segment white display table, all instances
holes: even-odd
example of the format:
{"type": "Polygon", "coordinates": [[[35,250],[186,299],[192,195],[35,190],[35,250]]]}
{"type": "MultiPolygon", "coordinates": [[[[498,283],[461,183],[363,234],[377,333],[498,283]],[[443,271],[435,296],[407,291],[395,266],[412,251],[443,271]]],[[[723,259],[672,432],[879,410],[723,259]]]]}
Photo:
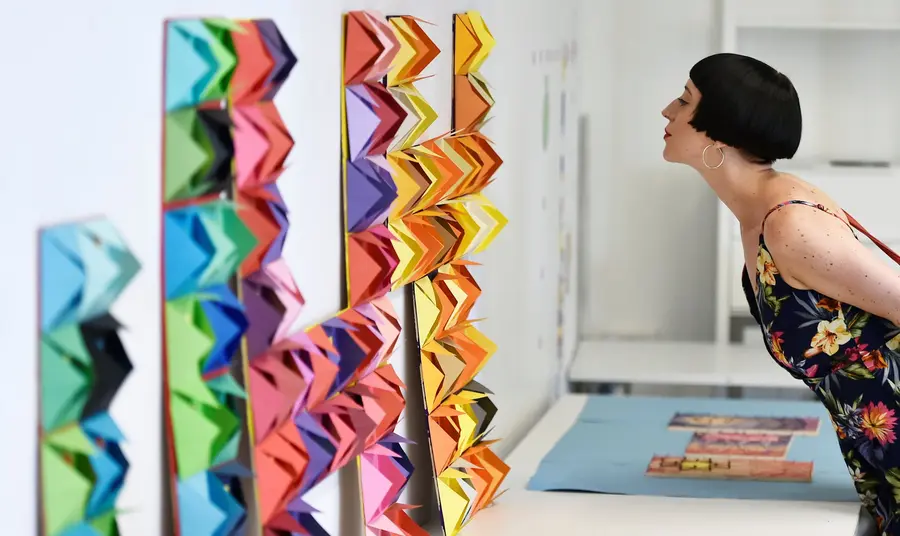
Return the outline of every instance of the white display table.
{"type": "Polygon", "coordinates": [[[462,536],[519,536],[541,534],[560,536],[628,536],[664,534],[668,536],[720,536],[725,533],[734,536],[796,536],[800,534],[814,534],[818,536],[851,536],[856,534],[859,517],[859,505],[854,503],[788,502],[696,499],[611,495],[588,493],[533,492],[524,488],[544,456],[570,427],[585,404],[588,395],[566,395],[555,404],[507,459],[512,468],[504,487],[509,489],[492,507],[479,513],[462,532],[462,536]]]}

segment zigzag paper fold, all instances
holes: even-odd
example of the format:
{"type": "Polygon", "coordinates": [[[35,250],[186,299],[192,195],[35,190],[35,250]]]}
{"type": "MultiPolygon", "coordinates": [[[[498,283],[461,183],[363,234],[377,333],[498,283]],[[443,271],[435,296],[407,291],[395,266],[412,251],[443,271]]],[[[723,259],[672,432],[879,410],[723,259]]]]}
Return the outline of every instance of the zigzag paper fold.
{"type": "Polygon", "coordinates": [[[495,345],[477,329],[469,315],[481,291],[468,269],[469,261],[458,261],[444,266],[415,284],[415,298],[424,398],[429,417],[429,435],[444,529],[447,534],[457,534],[476,513],[492,503],[509,469],[489,448],[494,442],[485,439],[497,409],[488,397],[491,393],[474,379],[496,350],[495,345]]]}
{"type": "MultiPolygon", "coordinates": [[[[329,320],[279,342],[251,362],[249,375],[255,428],[258,432],[254,453],[259,480],[259,508],[266,536],[286,536],[296,534],[327,534],[313,515],[318,511],[304,500],[304,495],[330,475],[361,457],[363,471],[373,471],[382,477],[379,488],[391,499],[402,491],[411,468],[399,445],[404,441],[393,433],[404,406],[404,386],[388,362],[400,335],[400,323],[388,298],[381,298],[344,311],[329,320]]],[[[386,528],[384,534],[425,534],[410,522],[405,510],[412,507],[396,504],[396,499],[385,505],[370,492],[364,505],[368,521],[386,528]]]]}
{"type": "Polygon", "coordinates": [[[120,326],[108,311],[141,267],[111,223],[104,218],[43,228],[39,233],[40,355],[40,432],[39,436],[40,512],[44,534],[51,536],[70,534],[118,535],[118,498],[129,469],[129,463],[120,446],[126,439],[110,415],[110,405],[133,367],[118,334],[120,326]]]}
{"type": "Polygon", "coordinates": [[[246,532],[248,497],[257,490],[242,483],[253,477],[268,478],[241,455],[244,445],[257,443],[252,426],[242,417],[248,396],[245,383],[248,363],[288,337],[288,331],[304,301],[280,255],[288,225],[287,209],[276,184],[294,144],[273,101],[297,60],[272,20],[186,19],[166,21],[164,184],[163,193],[165,414],[175,533],[181,536],[227,536],[246,532]]]}
{"type": "MultiPolygon", "coordinates": [[[[386,230],[385,222],[398,195],[397,186],[386,155],[412,146],[436,119],[436,114],[413,84],[439,52],[417,19],[407,16],[386,18],[378,12],[354,11],[344,16],[344,82],[342,114],[342,131],[345,249],[348,286],[359,280],[359,275],[384,270],[381,264],[391,259],[358,255],[358,245],[373,242],[361,247],[362,252],[376,248],[386,230]]],[[[412,506],[400,504],[399,499],[414,469],[401,445],[407,441],[393,432],[406,404],[402,384],[387,362],[388,353],[378,367],[360,375],[359,381],[337,396],[347,395],[361,401],[365,411],[382,417],[371,422],[378,424],[372,429],[357,429],[358,436],[351,453],[358,459],[366,534],[374,536],[402,535],[423,536],[427,533],[412,521],[408,513],[412,506]]],[[[349,310],[387,301],[383,288],[362,296],[349,291],[349,310]]],[[[399,337],[400,322],[394,315],[396,333],[399,337]]]]}
{"type": "Polygon", "coordinates": [[[488,84],[478,71],[495,45],[495,41],[480,13],[472,10],[464,14],[456,14],[454,20],[454,115],[453,120],[455,129],[460,131],[479,130],[494,103],[488,84]]]}
{"type": "Polygon", "coordinates": [[[414,282],[445,264],[483,250],[489,245],[506,224],[506,218],[482,194],[472,194],[459,198],[453,199],[348,237],[348,261],[366,269],[358,269],[350,274],[350,302],[362,302],[372,296],[380,296],[414,282]]]}
{"type": "MultiPolygon", "coordinates": [[[[488,139],[479,131],[493,103],[487,83],[477,71],[493,46],[493,38],[477,12],[457,16],[454,58],[454,111],[452,133],[421,142],[421,138],[437,117],[413,85],[439,52],[415,17],[384,17],[374,12],[352,12],[345,17],[345,40],[343,128],[345,244],[348,301],[351,307],[379,299],[391,291],[413,284],[422,354],[423,387],[429,419],[432,458],[445,531],[454,534],[478,511],[492,502],[508,469],[491,451],[484,435],[496,409],[474,378],[494,352],[494,346],[467,318],[478,289],[462,258],[484,250],[504,227],[507,219],[481,194],[503,162],[488,139]]],[[[395,490],[367,452],[362,456],[363,500],[369,534],[407,534],[396,518],[389,515],[391,501],[385,500],[376,509],[367,482],[383,482],[379,489],[395,490]],[[378,512],[383,522],[372,521],[371,512],[378,512]]],[[[395,449],[381,444],[382,457],[406,459],[395,449]]],[[[378,495],[396,501],[400,493],[379,491],[378,495]]]]}
{"type": "MultiPolygon", "coordinates": [[[[445,175],[442,180],[420,180],[429,173],[410,174],[418,188],[404,190],[412,192],[401,211],[418,208],[430,202],[435,203],[431,210],[448,212],[464,231],[454,236],[459,246],[444,253],[449,264],[439,264],[429,271],[415,270],[400,272],[417,276],[414,295],[417,335],[421,356],[422,385],[429,425],[429,438],[444,533],[449,536],[457,535],[477,513],[493,503],[510,468],[489,447],[495,442],[486,439],[497,408],[489,398],[490,391],[474,379],[497,349],[495,345],[478,330],[470,314],[481,291],[468,269],[470,261],[460,260],[469,254],[484,251],[507,221],[494,207],[486,202],[480,192],[489,184],[501,162],[479,130],[493,103],[485,81],[477,71],[494,45],[493,38],[477,11],[455,16],[454,64],[455,68],[453,130],[459,134],[450,140],[460,140],[456,146],[450,141],[433,143],[428,152],[441,155],[440,162],[461,162],[471,166],[455,165],[462,173],[445,175]]],[[[431,259],[441,256],[416,256],[416,265],[427,265],[431,259]]]]}

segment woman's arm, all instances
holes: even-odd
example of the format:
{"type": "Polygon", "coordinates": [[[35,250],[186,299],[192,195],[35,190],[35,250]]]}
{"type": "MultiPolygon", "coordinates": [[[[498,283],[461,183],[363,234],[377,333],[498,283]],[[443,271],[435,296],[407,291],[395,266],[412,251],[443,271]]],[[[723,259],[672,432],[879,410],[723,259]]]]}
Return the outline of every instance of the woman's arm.
{"type": "Polygon", "coordinates": [[[801,282],[806,286],[837,300],[855,306],[900,325],[900,271],[880,259],[854,237],[848,226],[833,215],[802,205],[796,205],[792,208],[784,207],[770,215],[765,224],[765,241],[776,265],[781,274],[801,282]]]}

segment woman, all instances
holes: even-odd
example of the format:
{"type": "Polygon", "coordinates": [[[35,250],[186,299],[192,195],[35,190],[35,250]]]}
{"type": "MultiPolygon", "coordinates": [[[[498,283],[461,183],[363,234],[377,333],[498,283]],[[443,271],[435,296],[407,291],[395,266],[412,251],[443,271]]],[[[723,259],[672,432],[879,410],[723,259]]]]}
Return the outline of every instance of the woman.
{"type": "Polygon", "coordinates": [[[846,215],[832,198],[798,177],[772,169],[773,162],[794,156],[801,138],[801,110],[797,92],[787,77],[756,59],[734,54],[715,54],[695,64],[682,94],[661,112],[666,119],[664,159],[695,168],[740,222],[746,266],[742,276],[751,311],[760,324],[769,353],[788,373],[807,384],[828,409],[846,461],[860,497],[884,535],[900,535],[900,329],[900,273],[859,243],[846,215]]]}

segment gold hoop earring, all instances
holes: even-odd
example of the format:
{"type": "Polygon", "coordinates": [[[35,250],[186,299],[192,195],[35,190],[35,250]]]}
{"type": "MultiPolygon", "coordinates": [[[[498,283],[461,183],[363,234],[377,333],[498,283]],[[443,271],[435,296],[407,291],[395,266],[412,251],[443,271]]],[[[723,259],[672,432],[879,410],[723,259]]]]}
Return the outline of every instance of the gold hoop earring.
{"type": "Polygon", "coordinates": [[[723,165],[726,157],[724,151],[720,146],[715,148],[720,152],[721,158],[720,162],[714,166],[710,166],[707,162],[706,158],[708,150],[712,147],[714,147],[714,144],[708,144],[704,149],[702,155],[702,161],[705,166],[709,169],[717,169],[723,165]]]}

